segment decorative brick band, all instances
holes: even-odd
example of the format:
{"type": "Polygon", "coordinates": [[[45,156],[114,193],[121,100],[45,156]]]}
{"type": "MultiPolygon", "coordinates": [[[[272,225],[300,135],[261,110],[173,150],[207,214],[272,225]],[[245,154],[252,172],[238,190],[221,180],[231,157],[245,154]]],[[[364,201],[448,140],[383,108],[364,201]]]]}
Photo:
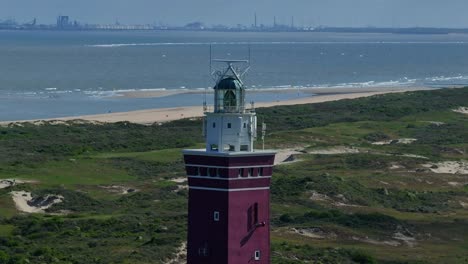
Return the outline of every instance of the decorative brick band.
{"type": "Polygon", "coordinates": [[[247,188],[230,189],[220,188],[212,188],[204,187],[190,186],[189,189],[200,190],[216,191],[229,192],[247,191],[258,190],[268,190],[270,189],[269,187],[265,187],[247,188]]]}
{"type": "Polygon", "coordinates": [[[257,168],[266,167],[270,168],[275,166],[273,165],[266,165],[250,166],[252,165],[244,166],[214,166],[210,165],[192,164],[185,164],[185,166],[196,167],[213,168],[230,169],[248,168],[257,168]]]}
{"type": "Polygon", "coordinates": [[[210,188],[233,189],[254,188],[265,187],[269,187],[271,179],[270,177],[258,177],[255,179],[247,180],[241,181],[243,180],[218,180],[215,178],[210,179],[202,178],[188,178],[188,183],[189,187],[203,187],[210,188]]]}
{"type": "Polygon", "coordinates": [[[242,180],[257,180],[260,178],[270,178],[273,176],[262,176],[248,177],[230,178],[213,177],[207,176],[201,176],[189,175],[186,177],[191,178],[199,179],[216,180],[225,180],[229,181],[242,180]]]}

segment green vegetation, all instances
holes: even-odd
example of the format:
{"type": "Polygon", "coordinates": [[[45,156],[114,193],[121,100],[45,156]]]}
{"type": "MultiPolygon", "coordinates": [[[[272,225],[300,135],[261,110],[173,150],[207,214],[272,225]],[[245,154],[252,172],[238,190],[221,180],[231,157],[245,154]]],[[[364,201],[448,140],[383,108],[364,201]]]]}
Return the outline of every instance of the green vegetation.
{"type": "MultiPolygon", "coordinates": [[[[267,148],[295,148],[304,154],[295,155],[296,162],[276,166],[272,182],[272,263],[468,263],[468,187],[466,174],[435,173],[441,162],[459,162],[468,160],[468,116],[451,111],[468,103],[468,87],[383,95],[366,98],[307,105],[287,106],[258,109],[258,115],[268,123],[267,148]],[[401,138],[416,139],[405,143],[398,142],[401,138]]],[[[19,179],[27,182],[0,190],[0,263],[165,263],[173,257],[186,237],[187,205],[187,191],[179,181],[171,181],[185,176],[181,149],[199,145],[203,140],[201,136],[201,120],[182,120],[147,126],[124,122],[112,124],[94,124],[78,121],[70,121],[63,124],[15,124],[0,128],[0,179],[19,179]],[[11,191],[29,191],[35,197],[45,197],[50,194],[63,197],[64,201],[46,209],[46,214],[30,214],[18,212],[11,198],[11,191]]]]}

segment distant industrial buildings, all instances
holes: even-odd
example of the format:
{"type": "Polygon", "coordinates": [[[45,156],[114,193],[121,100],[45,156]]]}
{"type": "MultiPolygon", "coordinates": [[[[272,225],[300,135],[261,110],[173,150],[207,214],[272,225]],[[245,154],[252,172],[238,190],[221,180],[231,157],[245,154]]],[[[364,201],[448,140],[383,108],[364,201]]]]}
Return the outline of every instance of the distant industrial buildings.
{"type": "Polygon", "coordinates": [[[69,16],[58,16],[57,19],[57,24],[56,22],[57,28],[62,29],[63,29],[67,28],[71,26],[69,20],[69,16]]]}
{"type": "Polygon", "coordinates": [[[251,24],[238,24],[234,26],[229,26],[220,24],[208,26],[199,21],[195,21],[182,26],[171,26],[160,24],[148,24],[126,25],[118,22],[111,24],[93,24],[83,23],[76,20],[72,20],[70,16],[64,15],[58,16],[55,24],[38,24],[36,18],[24,23],[19,23],[14,19],[0,19],[0,30],[72,30],[70,31],[91,30],[175,30],[198,31],[212,31],[235,32],[247,31],[252,32],[325,32],[348,33],[379,33],[402,34],[438,34],[461,33],[468,34],[468,28],[436,28],[422,27],[402,28],[354,27],[330,27],[318,25],[313,26],[309,25],[297,25],[293,16],[286,22],[273,16],[271,22],[267,24],[260,23],[257,14],[254,12],[251,24]]]}

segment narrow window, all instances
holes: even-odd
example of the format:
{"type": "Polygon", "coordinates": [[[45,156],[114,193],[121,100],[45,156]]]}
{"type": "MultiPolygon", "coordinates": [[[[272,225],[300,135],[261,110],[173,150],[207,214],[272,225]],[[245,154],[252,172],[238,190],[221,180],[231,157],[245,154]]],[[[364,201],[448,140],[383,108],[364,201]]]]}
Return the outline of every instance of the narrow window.
{"type": "Polygon", "coordinates": [[[254,255],[254,259],[257,261],[259,261],[261,257],[260,250],[256,250],[254,255]]]}
{"type": "Polygon", "coordinates": [[[213,121],[212,127],[215,128],[216,127],[216,123],[214,122],[213,121]]]}
{"type": "Polygon", "coordinates": [[[253,168],[249,168],[248,171],[248,176],[254,176],[253,172],[253,168]]]}
{"type": "Polygon", "coordinates": [[[260,167],[258,170],[258,176],[263,176],[263,167],[260,167]]]}
{"type": "Polygon", "coordinates": [[[200,167],[196,167],[196,176],[200,176],[201,175],[200,171],[200,167]]]}
{"type": "Polygon", "coordinates": [[[232,126],[232,124],[231,123],[227,123],[227,128],[231,128],[232,126]]]}
{"type": "Polygon", "coordinates": [[[246,128],[247,126],[247,124],[245,123],[243,123],[243,128],[246,128]]]}
{"type": "Polygon", "coordinates": [[[250,206],[247,211],[247,231],[250,232],[253,228],[253,224],[252,213],[253,209],[252,206],[250,206]]]}
{"type": "Polygon", "coordinates": [[[214,221],[217,221],[215,222],[219,221],[219,219],[220,215],[218,211],[214,211],[213,217],[214,221]]]}
{"type": "Polygon", "coordinates": [[[242,174],[242,170],[240,167],[238,170],[238,177],[242,177],[243,175],[242,174]]]}
{"type": "Polygon", "coordinates": [[[247,169],[246,168],[242,168],[242,172],[241,176],[243,177],[247,177],[247,169]]]}
{"type": "Polygon", "coordinates": [[[217,177],[218,175],[217,176],[218,172],[217,174],[217,169],[215,168],[210,168],[209,171],[209,176],[212,177],[217,177]]]}
{"type": "Polygon", "coordinates": [[[247,231],[250,232],[254,229],[255,229],[258,224],[258,203],[255,203],[249,207],[247,211],[247,231]]]}
{"type": "Polygon", "coordinates": [[[257,225],[258,223],[258,203],[255,203],[253,208],[254,212],[253,211],[254,217],[254,224],[257,225]]]}
{"type": "Polygon", "coordinates": [[[216,176],[219,177],[220,177],[220,169],[218,168],[216,168],[216,176]]]}

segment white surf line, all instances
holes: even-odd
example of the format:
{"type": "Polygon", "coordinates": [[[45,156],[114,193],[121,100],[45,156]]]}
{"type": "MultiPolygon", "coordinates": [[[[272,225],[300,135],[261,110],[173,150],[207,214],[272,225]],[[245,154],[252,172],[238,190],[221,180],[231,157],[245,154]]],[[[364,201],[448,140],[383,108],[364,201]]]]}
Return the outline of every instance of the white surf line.
{"type": "Polygon", "coordinates": [[[336,41],[318,41],[314,42],[309,41],[299,42],[283,42],[279,41],[277,42],[160,42],[138,43],[121,43],[99,44],[88,44],[84,46],[89,47],[100,47],[104,48],[117,47],[144,46],[184,46],[207,45],[296,45],[305,44],[309,45],[334,44],[468,44],[468,42],[460,41],[447,41],[443,42],[427,41],[410,41],[406,42],[396,41],[365,41],[367,42],[351,41],[344,42],[336,41]]]}

